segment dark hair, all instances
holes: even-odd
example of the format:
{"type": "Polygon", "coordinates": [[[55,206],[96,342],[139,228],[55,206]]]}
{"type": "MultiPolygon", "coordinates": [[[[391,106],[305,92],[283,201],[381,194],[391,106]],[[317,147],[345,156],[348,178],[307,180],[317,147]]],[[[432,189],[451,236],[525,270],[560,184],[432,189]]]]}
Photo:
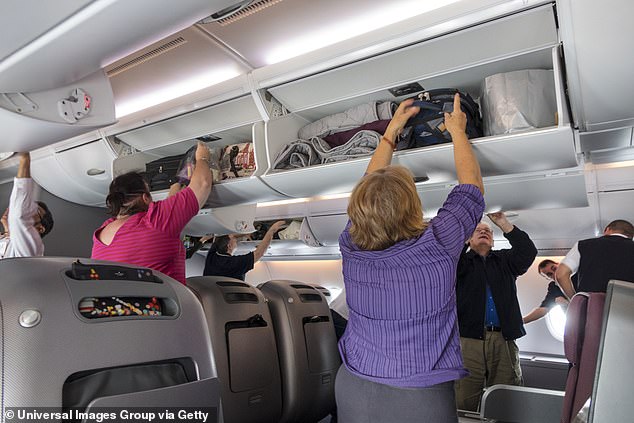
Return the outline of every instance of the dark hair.
{"type": "Polygon", "coordinates": [[[228,235],[216,236],[210,248],[210,253],[214,253],[227,254],[228,247],[230,240],[230,236],[228,235]]]}
{"type": "Polygon", "coordinates": [[[634,226],[629,222],[625,220],[614,220],[606,226],[606,228],[618,233],[622,234],[632,239],[634,236],[634,226]]]}
{"type": "Polygon", "coordinates": [[[107,213],[114,217],[121,215],[130,215],[147,210],[147,205],[141,201],[143,194],[149,194],[148,186],[142,176],[136,172],[130,172],[114,178],[109,187],[109,193],[106,199],[107,213]]]}
{"type": "Polygon", "coordinates": [[[542,274],[541,273],[541,269],[545,267],[550,264],[558,264],[554,261],[549,259],[544,259],[546,260],[542,260],[538,265],[538,273],[542,274]]]}
{"type": "Polygon", "coordinates": [[[44,232],[40,233],[42,238],[48,234],[52,229],[54,225],[54,221],[51,213],[48,207],[45,203],[41,201],[35,202],[44,210],[44,214],[41,216],[41,220],[40,222],[44,228],[44,232]]]}

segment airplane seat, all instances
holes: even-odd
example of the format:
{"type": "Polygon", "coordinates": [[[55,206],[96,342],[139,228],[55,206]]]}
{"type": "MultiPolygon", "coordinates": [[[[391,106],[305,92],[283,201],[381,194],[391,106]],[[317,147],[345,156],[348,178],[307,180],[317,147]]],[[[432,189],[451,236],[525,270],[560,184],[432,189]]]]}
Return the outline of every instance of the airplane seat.
{"type": "Polygon", "coordinates": [[[316,422],[330,414],[335,408],[334,386],[336,373],[341,363],[332,318],[326,299],[320,291],[309,285],[298,282],[282,280],[271,280],[259,286],[267,299],[273,320],[280,363],[283,387],[283,405],[281,422],[305,423],[316,422]]]}
{"type": "Polygon", "coordinates": [[[282,411],[282,388],[278,357],[272,319],[265,297],[259,290],[237,279],[214,276],[203,276],[187,278],[188,287],[197,295],[203,306],[215,355],[215,361],[221,386],[221,396],[224,421],[228,423],[273,422],[279,421],[282,411]]]}
{"type": "Polygon", "coordinates": [[[573,297],[568,307],[564,339],[564,348],[566,357],[571,364],[566,384],[561,420],[562,423],[568,423],[572,421],[590,397],[593,387],[602,327],[605,298],[605,293],[590,293],[580,292],[573,297]]]}
{"type": "Polygon", "coordinates": [[[113,412],[135,407],[192,408],[212,413],[212,421],[217,419],[220,402],[220,390],[203,310],[196,298],[185,286],[161,273],[120,264],[83,259],[84,264],[74,264],[74,259],[59,257],[0,259],[0,316],[2,391],[2,413],[9,407],[52,407],[63,410],[75,409],[87,413],[107,407],[116,407],[113,412]]]}

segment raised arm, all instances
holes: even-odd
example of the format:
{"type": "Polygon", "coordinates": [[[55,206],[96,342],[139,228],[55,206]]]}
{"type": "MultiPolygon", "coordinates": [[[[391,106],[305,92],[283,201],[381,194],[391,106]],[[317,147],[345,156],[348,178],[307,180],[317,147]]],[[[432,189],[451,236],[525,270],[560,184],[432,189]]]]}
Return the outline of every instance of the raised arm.
{"type": "Polygon", "coordinates": [[[378,145],[366,169],[366,173],[371,173],[377,170],[381,169],[390,165],[394,149],[395,149],[398,137],[402,131],[408,119],[415,115],[420,111],[420,107],[411,106],[414,101],[412,98],[401,102],[378,145]]]}
{"type": "Polygon", "coordinates": [[[30,171],[30,153],[26,152],[22,152],[18,153],[20,158],[18,170],[16,177],[19,178],[31,178],[30,171]]]}
{"type": "Polygon", "coordinates": [[[194,193],[198,201],[199,207],[202,207],[208,199],[212,185],[212,178],[211,171],[209,167],[209,163],[210,157],[209,150],[205,144],[199,140],[195,156],[196,160],[196,164],[189,186],[194,193]]]}
{"type": "Polygon", "coordinates": [[[534,243],[530,238],[528,234],[510,223],[503,212],[496,212],[487,215],[495,225],[499,227],[504,233],[505,238],[507,238],[512,248],[508,250],[503,250],[508,260],[508,266],[512,273],[517,276],[524,274],[532,264],[538,252],[534,243]]]}
{"type": "Polygon", "coordinates": [[[454,97],[454,105],[452,113],[445,113],[445,126],[451,136],[454,147],[454,159],[458,181],[461,184],[470,184],[475,185],[484,195],[484,188],[479,164],[467,137],[465,130],[467,121],[465,113],[461,111],[459,94],[456,93],[454,97]]]}
{"type": "Polygon", "coordinates": [[[254,262],[256,262],[262,258],[269,246],[272,240],[274,235],[286,222],[282,220],[283,221],[278,221],[273,224],[268,230],[262,240],[257,246],[254,252],[254,262]]]}

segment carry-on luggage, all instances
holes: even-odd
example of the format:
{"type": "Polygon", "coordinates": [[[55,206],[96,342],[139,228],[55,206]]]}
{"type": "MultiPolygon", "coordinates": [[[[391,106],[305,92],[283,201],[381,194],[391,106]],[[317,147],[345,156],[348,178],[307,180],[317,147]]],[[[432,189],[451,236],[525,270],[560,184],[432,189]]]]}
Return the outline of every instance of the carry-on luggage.
{"type": "Polygon", "coordinates": [[[437,89],[424,92],[416,95],[414,105],[420,107],[420,113],[409,119],[397,144],[397,150],[409,149],[451,142],[451,137],[444,124],[444,112],[451,113],[453,109],[454,95],[458,92],[460,96],[462,110],[467,116],[466,132],[469,139],[483,137],[482,122],[478,105],[468,93],[460,92],[455,89],[437,89]]]}

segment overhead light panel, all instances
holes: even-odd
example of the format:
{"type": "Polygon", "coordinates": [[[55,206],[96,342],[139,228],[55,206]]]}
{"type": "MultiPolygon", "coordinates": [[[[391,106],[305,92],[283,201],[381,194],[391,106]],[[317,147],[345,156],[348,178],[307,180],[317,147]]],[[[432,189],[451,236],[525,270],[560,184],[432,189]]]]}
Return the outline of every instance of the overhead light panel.
{"type": "Polygon", "coordinates": [[[360,13],[355,18],[330,24],[323,22],[314,32],[307,31],[306,35],[301,36],[295,35],[291,37],[289,42],[274,48],[266,56],[266,64],[273,64],[346,40],[407,19],[443,7],[461,0],[442,0],[430,1],[410,0],[408,1],[395,1],[385,2],[385,6],[370,13],[360,13]]]}

